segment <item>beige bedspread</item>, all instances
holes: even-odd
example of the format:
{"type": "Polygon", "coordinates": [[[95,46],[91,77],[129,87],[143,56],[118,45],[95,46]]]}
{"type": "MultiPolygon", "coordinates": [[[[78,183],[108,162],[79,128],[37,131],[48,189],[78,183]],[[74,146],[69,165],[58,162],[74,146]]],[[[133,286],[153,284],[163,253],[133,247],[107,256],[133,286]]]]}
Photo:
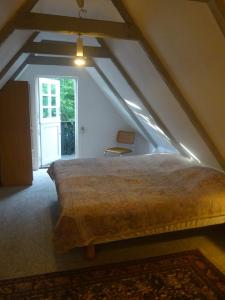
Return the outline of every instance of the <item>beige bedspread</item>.
{"type": "Polygon", "coordinates": [[[149,155],[111,158],[81,159],[66,161],[57,161],[52,164],[48,171],[50,175],[55,182],[61,207],[61,213],[54,234],[54,242],[59,251],[66,251],[74,247],[142,236],[158,233],[217,224],[225,222],[225,175],[221,172],[210,168],[204,167],[178,155],[166,154],[149,155]]]}

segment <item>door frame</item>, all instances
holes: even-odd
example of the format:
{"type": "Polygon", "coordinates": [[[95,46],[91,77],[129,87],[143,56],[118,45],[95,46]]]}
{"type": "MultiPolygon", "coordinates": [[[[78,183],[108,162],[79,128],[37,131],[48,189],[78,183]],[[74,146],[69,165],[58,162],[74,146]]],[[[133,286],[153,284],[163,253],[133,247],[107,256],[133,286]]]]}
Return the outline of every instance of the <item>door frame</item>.
{"type": "Polygon", "coordinates": [[[35,112],[33,116],[33,119],[36,126],[37,131],[33,130],[32,132],[33,138],[33,140],[36,140],[36,149],[34,149],[35,160],[37,161],[38,165],[35,169],[39,169],[41,166],[41,138],[40,117],[40,105],[39,84],[39,79],[42,78],[47,78],[51,79],[64,78],[72,79],[74,82],[75,100],[74,98],[75,110],[75,158],[79,156],[78,152],[79,150],[78,144],[79,140],[78,129],[78,110],[79,106],[78,101],[79,97],[78,90],[79,78],[75,76],[61,75],[56,75],[38,74],[35,79],[35,112]]]}

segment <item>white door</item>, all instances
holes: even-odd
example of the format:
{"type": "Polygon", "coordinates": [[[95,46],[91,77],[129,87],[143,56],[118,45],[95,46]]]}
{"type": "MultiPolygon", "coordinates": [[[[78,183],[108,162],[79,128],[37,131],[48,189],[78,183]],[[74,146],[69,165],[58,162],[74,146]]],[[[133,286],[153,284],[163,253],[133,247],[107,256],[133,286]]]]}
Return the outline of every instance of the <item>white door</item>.
{"type": "Polygon", "coordinates": [[[60,158],[61,158],[61,133],[60,110],[60,82],[61,81],[47,78],[39,78],[39,88],[40,110],[40,132],[41,148],[41,165],[44,166],[60,158]]]}

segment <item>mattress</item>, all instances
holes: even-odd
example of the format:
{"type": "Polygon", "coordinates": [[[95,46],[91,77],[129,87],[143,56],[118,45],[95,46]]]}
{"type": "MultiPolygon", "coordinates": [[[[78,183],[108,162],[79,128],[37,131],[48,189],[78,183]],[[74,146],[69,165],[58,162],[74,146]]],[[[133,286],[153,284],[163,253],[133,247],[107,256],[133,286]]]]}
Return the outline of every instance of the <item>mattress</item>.
{"type": "Polygon", "coordinates": [[[75,247],[87,246],[91,244],[95,244],[167,232],[225,223],[225,176],[223,172],[201,165],[191,160],[178,155],[168,154],[152,154],[146,155],[121,157],[80,159],[66,161],[60,160],[53,163],[47,171],[55,182],[60,206],[60,215],[54,231],[54,242],[57,249],[61,252],[65,252],[75,247]]]}

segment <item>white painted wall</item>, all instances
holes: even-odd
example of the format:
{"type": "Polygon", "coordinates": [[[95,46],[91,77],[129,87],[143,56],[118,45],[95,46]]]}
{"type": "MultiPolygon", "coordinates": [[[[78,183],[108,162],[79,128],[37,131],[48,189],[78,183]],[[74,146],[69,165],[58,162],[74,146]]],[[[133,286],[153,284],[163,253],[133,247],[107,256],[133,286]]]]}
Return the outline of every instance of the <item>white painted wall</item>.
{"type": "MultiPolygon", "coordinates": [[[[39,136],[38,138],[39,128],[38,118],[39,112],[39,107],[37,99],[37,78],[47,76],[69,76],[78,79],[78,103],[79,115],[77,119],[77,132],[78,146],[76,150],[76,158],[98,157],[103,156],[104,148],[115,145],[116,132],[120,129],[132,130],[131,126],[127,123],[115,109],[111,103],[89,75],[84,69],[76,69],[71,67],[47,66],[28,66],[24,72],[20,75],[19,80],[25,80],[29,81],[31,90],[31,109],[33,157],[33,168],[36,169],[39,167],[39,161],[38,157],[40,152],[39,147],[39,136]],[[84,132],[80,129],[84,127],[84,132]]],[[[137,133],[136,142],[134,148],[138,150],[134,153],[141,154],[148,153],[152,150],[151,145],[147,142],[137,133]]]]}
{"type": "Polygon", "coordinates": [[[145,96],[148,101],[155,111],[160,117],[169,130],[172,132],[177,141],[187,147],[202,163],[213,167],[220,168],[215,158],[194,127],[168,88],[162,80],[157,71],[148,58],[144,51],[138,43],[134,41],[125,41],[113,39],[107,41],[108,45],[118,59],[145,96]]]}

